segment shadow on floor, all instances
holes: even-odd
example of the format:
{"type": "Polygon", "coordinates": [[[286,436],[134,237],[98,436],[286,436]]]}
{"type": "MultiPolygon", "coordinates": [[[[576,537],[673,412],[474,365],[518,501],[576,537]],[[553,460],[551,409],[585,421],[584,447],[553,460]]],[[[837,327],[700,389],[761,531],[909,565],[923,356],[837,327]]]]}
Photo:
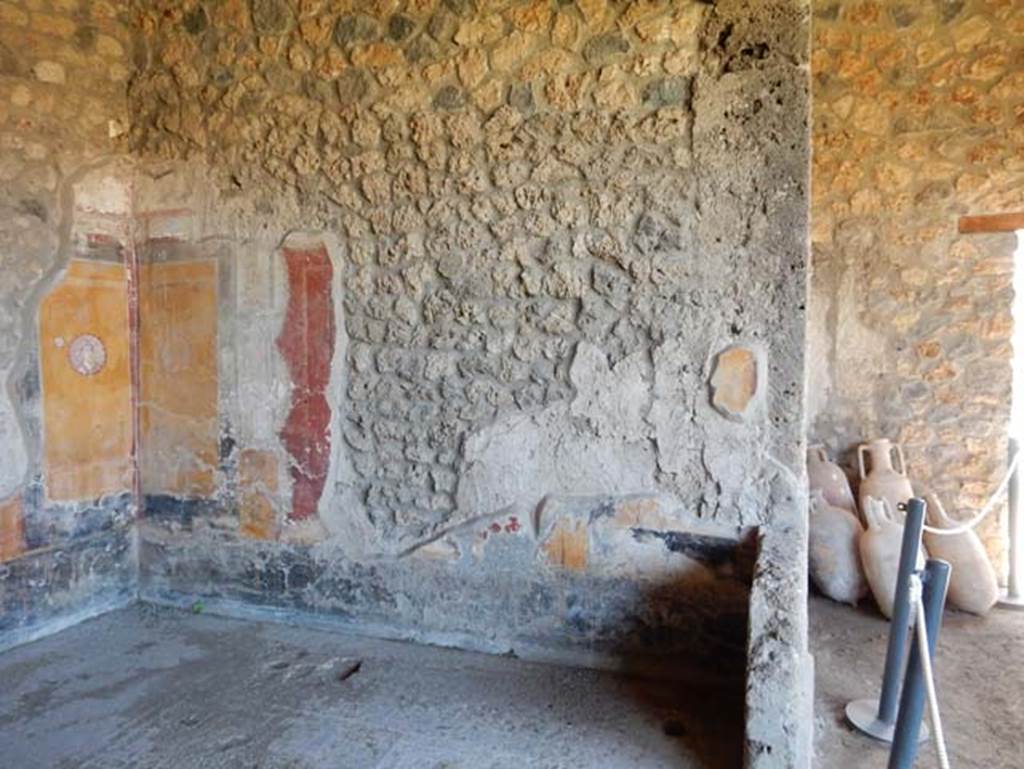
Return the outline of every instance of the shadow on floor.
{"type": "Polygon", "coordinates": [[[618,648],[617,654],[625,677],[623,691],[666,735],[676,741],[679,766],[706,769],[734,769],[743,765],[745,676],[749,589],[743,578],[716,581],[702,590],[700,584],[672,580],[644,585],[641,596],[642,608],[636,615],[644,619],[626,635],[637,640],[636,646],[618,648]],[[659,650],[658,657],[637,654],[636,648],[659,650]]]}
{"type": "Polygon", "coordinates": [[[742,690],[678,682],[674,668],[655,678],[558,667],[507,658],[182,612],[139,605],[81,624],[56,636],[0,654],[0,739],[5,769],[468,769],[579,769],[722,769],[740,766],[742,735],[742,690]],[[356,658],[363,664],[344,680],[340,674],[356,658]]]}

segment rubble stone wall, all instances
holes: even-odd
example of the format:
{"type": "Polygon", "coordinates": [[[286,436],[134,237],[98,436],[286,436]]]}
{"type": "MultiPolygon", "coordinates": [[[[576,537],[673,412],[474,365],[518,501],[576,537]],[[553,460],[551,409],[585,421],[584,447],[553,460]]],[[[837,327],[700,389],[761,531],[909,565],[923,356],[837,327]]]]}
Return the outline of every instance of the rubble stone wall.
{"type": "Polygon", "coordinates": [[[308,249],[325,249],[332,315],[343,334],[311,334],[307,353],[341,372],[325,394],[337,427],[318,439],[347,466],[320,495],[321,517],[331,519],[331,494],[348,493],[343,517],[360,521],[367,549],[402,550],[477,515],[510,509],[529,514],[551,492],[668,491],[694,516],[748,526],[766,520],[765,456],[793,464],[799,442],[803,289],[801,198],[805,181],[804,123],[790,113],[807,102],[800,70],[805,40],[801,4],[609,2],[302,2],[266,1],[210,4],[146,3],[140,12],[149,63],[131,83],[132,143],[154,181],[140,184],[140,216],[176,220],[151,238],[156,259],[196,259],[218,239],[222,319],[230,320],[235,364],[255,367],[220,384],[245,405],[221,416],[221,433],[236,442],[225,456],[205,460],[221,474],[248,448],[275,454],[285,490],[296,463],[278,439],[295,398],[268,386],[289,378],[278,333],[288,319],[295,284],[285,278],[288,238],[300,231],[308,249]],[[273,425],[257,425],[245,391],[255,378],[265,381],[273,425]],[[254,313],[277,315],[251,340],[236,320],[254,313]],[[616,467],[602,459],[611,449],[621,454],[616,467]],[[518,462],[513,446],[533,447],[518,462]],[[515,474],[499,464],[512,457],[515,474]]]}
{"type": "MultiPolygon", "coordinates": [[[[952,515],[972,516],[995,489],[1005,470],[1012,381],[1011,363],[1013,235],[960,235],[959,216],[1024,210],[1024,7],[1001,0],[968,0],[961,2],[892,3],[848,1],[815,3],[813,58],[814,143],[812,223],[813,271],[808,353],[810,442],[825,442],[854,472],[856,443],[884,436],[904,443],[911,477],[917,487],[932,486],[952,515]]],[[[981,531],[995,559],[1003,549],[1000,522],[993,516],[981,531]]]]}

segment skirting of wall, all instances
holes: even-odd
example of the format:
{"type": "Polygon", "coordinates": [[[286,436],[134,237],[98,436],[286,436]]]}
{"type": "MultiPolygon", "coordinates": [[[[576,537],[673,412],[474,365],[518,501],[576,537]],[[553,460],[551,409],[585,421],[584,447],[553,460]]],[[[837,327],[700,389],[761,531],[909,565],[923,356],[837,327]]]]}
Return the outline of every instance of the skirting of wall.
{"type": "Polygon", "coordinates": [[[135,528],[102,532],[70,543],[60,548],[31,552],[19,558],[0,565],[0,570],[7,578],[0,581],[0,652],[51,635],[83,621],[131,604],[137,599],[135,528]]]}

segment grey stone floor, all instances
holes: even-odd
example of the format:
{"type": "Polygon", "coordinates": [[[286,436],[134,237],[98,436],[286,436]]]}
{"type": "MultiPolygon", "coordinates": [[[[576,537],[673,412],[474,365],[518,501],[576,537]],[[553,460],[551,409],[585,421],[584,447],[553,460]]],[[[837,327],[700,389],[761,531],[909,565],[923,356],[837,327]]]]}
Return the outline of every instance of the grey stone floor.
{"type": "MultiPolygon", "coordinates": [[[[528,663],[519,660],[138,606],[92,620],[50,638],[0,655],[0,766],[4,769],[158,769],[307,769],[320,766],[335,769],[458,769],[618,767],[733,768],[740,764],[742,704],[739,693],[528,663]],[[362,668],[345,681],[337,677],[348,659],[362,659],[362,668]]],[[[957,769],[1021,769],[1024,765],[1024,613],[995,612],[985,619],[952,612],[946,615],[938,662],[939,688],[953,766],[957,769]]],[[[821,769],[884,769],[887,749],[844,726],[841,709],[849,699],[877,694],[888,625],[868,607],[856,610],[817,598],[810,603],[817,678],[817,766],[821,769]]],[[[931,745],[924,745],[916,769],[937,767],[931,745]]]]}
{"type": "MultiPolygon", "coordinates": [[[[957,769],[1024,769],[1024,613],[995,609],[984,619],[955,611],[946,612],[940,636],[936,665],[937,688],[952,768],[957,769]]],[[[817,764],[821,769],[886,769],[888,756],[887,746],[854,732],[845,724],[842,712],[848,700],[878,696],[889,624],[869,605],[856,609],[813,597],[810,608],[812,650],[815,656],[817,764]]],[[[923,743],[915,769],[934,769],[939,766],[932,743],[923,743]]]]}
{"type": "Polygon", "coordinates": [[[597,767],[604,769],[662,767],[724,769],[739,766],[742,734],[742,691],[732,696],[721,691],[523,662],[512,659],[138,606],[86,622],[57,635],[0,655],[0,767],[7,769],[131,768],[136,769],[304,769],[316,767],[335,769],[465,769],[597,767]],[[361,669],[343,682],[337,674],[351,657],[363,660],[361,669]]]}

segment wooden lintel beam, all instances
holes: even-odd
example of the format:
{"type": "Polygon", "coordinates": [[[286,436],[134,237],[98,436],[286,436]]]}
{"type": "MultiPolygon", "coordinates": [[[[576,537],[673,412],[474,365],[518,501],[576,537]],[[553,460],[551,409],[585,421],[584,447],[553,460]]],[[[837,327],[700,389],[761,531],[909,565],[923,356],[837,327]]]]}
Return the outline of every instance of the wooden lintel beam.
{"type": "Polygon", "coordinates": [[[998,214],[967,216],[961,217],[959,221],[959,233],[983,233],[1010,232],[1024,229],[1024,211],[998,214]]]}

